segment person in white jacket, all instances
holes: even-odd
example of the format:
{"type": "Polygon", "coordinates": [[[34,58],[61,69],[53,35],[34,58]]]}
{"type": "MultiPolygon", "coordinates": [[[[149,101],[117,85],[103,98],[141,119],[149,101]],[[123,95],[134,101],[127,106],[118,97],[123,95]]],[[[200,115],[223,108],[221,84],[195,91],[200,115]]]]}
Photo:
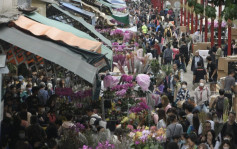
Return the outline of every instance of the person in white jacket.
{"type": "Polygon", "coordinates": [[[195,100],[197,104],[197,107],[199,111],[204,111],[205,113],[208,112],[206,105],[207,102],[208,104],[210,96],[211,95],[210,90],[206,85],[205,87],[205,81],[202,79],[201,78],[199,85],[195,90],[194,94],[195,100]]]}

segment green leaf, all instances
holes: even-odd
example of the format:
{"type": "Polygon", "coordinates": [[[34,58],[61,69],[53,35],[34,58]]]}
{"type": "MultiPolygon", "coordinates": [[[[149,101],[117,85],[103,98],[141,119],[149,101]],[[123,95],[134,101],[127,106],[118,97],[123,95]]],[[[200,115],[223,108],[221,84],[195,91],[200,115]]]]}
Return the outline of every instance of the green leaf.
{"type": "Polygon", "coordinates": [[[197,14],[203,14],[204,10],[204,6],[202,4],[196,3],[196,5],[194,7],[194,12],[197,14]]]}
{"type": "Polygon", "coordinates": [[[205,15],[209,18],[215,19],[216,17],[216,11],[215,7],[212,7],[208,5],[207,7],[206,5],[205,11],[205,15]]]}
{"type": "Polygon", "coordinates": [[[237,12],[236,14],[237,10],[237,5],[235,4],[228,4],[230,5],[226,5],[224,11],[223,10],[222,15],[225,19],[226,20],[231,19],[229,20],[233,20],[237,19],[237,12]]]}
{"type": "Polygon", "coordinates": [[[187,0],[188,6],[191,7],[196,5],[196,1],[194,0],[187,0]]]}

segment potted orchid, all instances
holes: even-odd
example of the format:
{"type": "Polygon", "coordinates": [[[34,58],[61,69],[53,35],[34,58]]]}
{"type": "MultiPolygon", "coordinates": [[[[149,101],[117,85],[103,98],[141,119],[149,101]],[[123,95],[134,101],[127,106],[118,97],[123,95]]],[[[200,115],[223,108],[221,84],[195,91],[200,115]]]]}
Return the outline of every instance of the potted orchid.
{"type": "Polygon", "coordinates": [[[68,128],[64,128],[63,135],[61,137],[59,144],[60,147],[66,149],[77,149],[81,147],[86,144],[87,144],[87,140],[83,134],[81,132],[85,129],[84,125],[80,124],[81,123],[77,123],[72,126],[68,128]]]}
{"type": "Polygon", "coordinates": [[[132,137],[134,142],[133,143],[131,146],[131,148],[136,149],[163,149],[163,145],[162,145],[166,140],[166,130],[162,128],[161,127],[158,131],[155,126],[153,126],[150,128],[146,127],[145,129],[136,130],[130,133],[129,136],[132,137]]]}

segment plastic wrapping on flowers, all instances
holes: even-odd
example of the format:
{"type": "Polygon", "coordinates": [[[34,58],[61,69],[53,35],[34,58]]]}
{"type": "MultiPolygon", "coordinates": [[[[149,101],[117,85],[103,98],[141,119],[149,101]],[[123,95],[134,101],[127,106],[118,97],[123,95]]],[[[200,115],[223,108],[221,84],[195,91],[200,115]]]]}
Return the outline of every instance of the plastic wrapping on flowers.
{"type": "Polygon", "coordinates": [[[151,81],[149,76],[145,74],[138,74],[136,78],[136,80],[138,84],[145,93],[146,90],[147,92],[150,85],[150,83],[151,81]]]}

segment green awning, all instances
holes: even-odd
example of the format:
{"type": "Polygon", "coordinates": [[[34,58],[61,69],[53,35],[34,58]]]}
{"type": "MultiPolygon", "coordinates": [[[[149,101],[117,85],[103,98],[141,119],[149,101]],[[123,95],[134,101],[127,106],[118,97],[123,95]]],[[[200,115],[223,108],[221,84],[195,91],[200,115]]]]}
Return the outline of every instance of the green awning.
{"type": "MultiPolygon", "coordinates": [[[[75,35],[79,37],[84,38],[95,41],[97,40],[95,39],[86,33],[83,32],[71,26],[54,20],[50,19],[47,18],[35,12],[36,13],[26,14],[24,15],[36,21],[49,26],[55,27],[61,30],[72,33],[75,35]]],[[[111,50],[104,45],[102,45],[102,54],[106,55],[106,57],[110,60],[111,64],[113,59],[113,54],[112,50],[111,50]]]]}
{"type": "Polygon", "coordinates": [[[0,26],[0,39],[5,41],[18,47],[39,56],[65,68],[76,74],[85,80],[92,84],[94,84],[96,80],[96,74],[98,73],[99,69],[99,68],[94,66],[95,63],[91,64],[87,62],[88,60],[98,58],[102,56],[101,54],[86,51],[72,47],[68,46],[64,46],[63,44],[59,44],[53,41],[42,39],[38,37],[32,36],[28,34],[13,27],[9,27],[5,26],[1,25],[3,26],[0,26]],[[85,59],[85,58],[89,58],[90,59],[85,59]]]}
{"type": "Polygon", "coordinates": [[[125,24],[126,25],[130,24],[129,23],[129,14],[121,15],[117,15],[113,14],[112,17],[116,20],[120,22],[125,24]]]}

